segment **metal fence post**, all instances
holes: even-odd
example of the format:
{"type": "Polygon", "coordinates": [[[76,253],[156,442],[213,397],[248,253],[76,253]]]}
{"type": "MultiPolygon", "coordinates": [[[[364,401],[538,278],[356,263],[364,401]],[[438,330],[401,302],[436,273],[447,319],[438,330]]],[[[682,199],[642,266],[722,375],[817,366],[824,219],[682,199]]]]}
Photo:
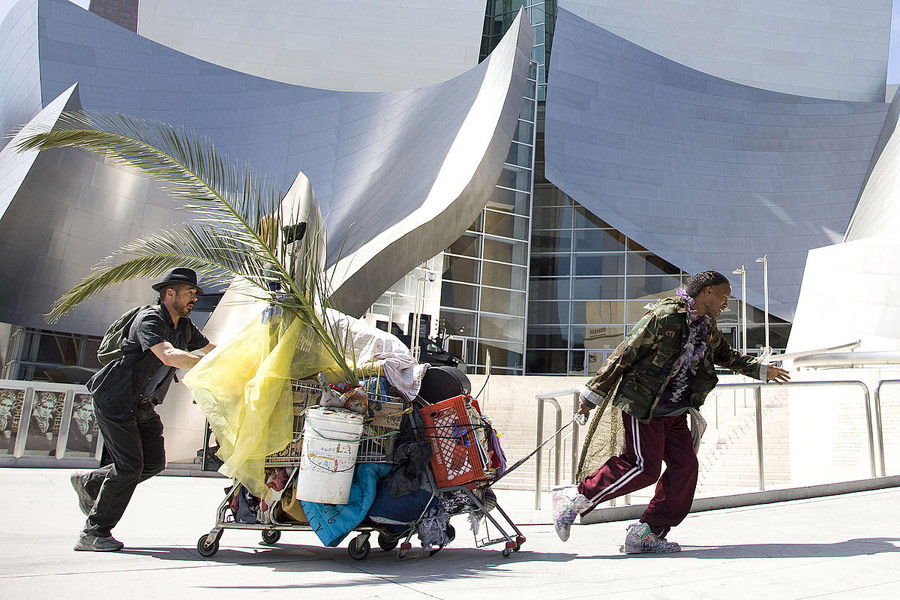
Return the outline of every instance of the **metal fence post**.
{"type": "Polygon", "coordinates": [[[757,449],[758,460],[759,490],[765,491],[764,447],[762,421],[762,391],[761,386],[757,385],[754,390],[756,417],[757,449]]]}

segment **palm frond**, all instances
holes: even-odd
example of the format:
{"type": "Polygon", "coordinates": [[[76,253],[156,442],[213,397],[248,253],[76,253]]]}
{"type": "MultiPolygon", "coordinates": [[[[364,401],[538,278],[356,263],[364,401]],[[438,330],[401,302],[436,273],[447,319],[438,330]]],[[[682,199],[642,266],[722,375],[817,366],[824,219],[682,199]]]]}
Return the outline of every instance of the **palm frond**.
{"type": "Polygon", "coordinates": [[[204,276],[207,283],[228,283],[237,277],[248,281],[254,297],[263,298],[313,324],[314,333],[349,377],[353,377],[343,355],[348,341],[339,339],[323,315],[329,292],[318,234],[299,243],[285,235],[285,224],[292,228],[300,215],[290,214],[282,202],[283,192],[255,175],[249,168],[230,161],[218,153],[213,143],[179,127],[120,115],[90,115],[83,113],[63,113],[52,130],[26,134],[16,147],[19,151],[74,147],[96,152],[117,164],[138,169],[157,182],[177,201],[175,207],[192,212],[193,223],[173,226],[130,243],[100,262],[87,278],[56,301],[47,317],[52,323],[85,300],[114,285],[136,278],[155,278],[174,266],[190,267],[204,276]]]}

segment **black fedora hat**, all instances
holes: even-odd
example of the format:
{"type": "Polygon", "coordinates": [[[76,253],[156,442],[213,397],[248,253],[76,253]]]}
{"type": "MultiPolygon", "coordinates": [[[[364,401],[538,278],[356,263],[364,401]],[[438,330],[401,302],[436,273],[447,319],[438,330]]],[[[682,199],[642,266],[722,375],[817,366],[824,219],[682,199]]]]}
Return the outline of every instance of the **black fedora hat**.
{"type": "Polygon", "coordinates": [[[187,268],[175,268],[168,271],[160,281],[152,285],[153,289],[158,292],[164,287],[170,284],[187,284],[197,288],[197,295],[202,294],[202,290],[198,285],[197,275],[194,270],[187,268]]]}

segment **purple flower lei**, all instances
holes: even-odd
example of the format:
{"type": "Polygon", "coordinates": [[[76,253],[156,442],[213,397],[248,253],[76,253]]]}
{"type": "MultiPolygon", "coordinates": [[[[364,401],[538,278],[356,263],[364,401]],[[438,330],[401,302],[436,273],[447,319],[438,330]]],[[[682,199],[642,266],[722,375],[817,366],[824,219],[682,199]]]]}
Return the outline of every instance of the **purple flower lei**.
{"type": "Polygon", "coordinates": [[[694,299],[687,294],[683,287],[675,293],[678,297],[685,301],[688,314],[689,335],[683,347],[683,351],[675,363],[676,370],[689,366],[693,371],[705,355],[707,348],[707,342],[710,332],[711,319],[708,315],[698,316],[697,311],[693,309],[694,299]]]}

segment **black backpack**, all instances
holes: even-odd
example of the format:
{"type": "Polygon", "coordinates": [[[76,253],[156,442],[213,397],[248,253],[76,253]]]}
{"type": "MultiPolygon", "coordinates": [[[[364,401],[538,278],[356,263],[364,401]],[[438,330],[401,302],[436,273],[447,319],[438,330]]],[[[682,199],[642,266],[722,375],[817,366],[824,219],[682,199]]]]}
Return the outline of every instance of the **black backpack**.
{"type": "Polygon", "coordinates": [[[97,358],[101,365],[105,365],[109,363],[123,355],[122,347],[122,342],[128,335],[130,328],[136,317],[142,310],[154,308],[154,305],[143,305],[129,310],[112,323],[107,330],[102,339],[97,352],[97,358]]]}

